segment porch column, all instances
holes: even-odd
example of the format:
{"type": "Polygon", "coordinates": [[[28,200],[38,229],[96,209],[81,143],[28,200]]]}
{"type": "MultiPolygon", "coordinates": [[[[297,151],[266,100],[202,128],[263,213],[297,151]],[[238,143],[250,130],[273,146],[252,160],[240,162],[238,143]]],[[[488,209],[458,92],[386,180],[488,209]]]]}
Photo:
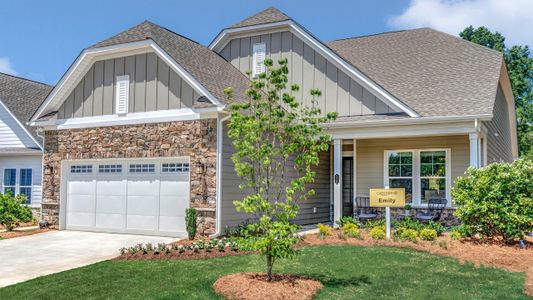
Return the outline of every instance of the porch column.
{"type": "Polygon", "coordinates": [[[478,133],[470,133],[469,135],[470,147],[470,166],[475,168],[479,168],[481,166],[480,159],[481,146],[480,137],[478,133]]]}
{"type": "Polygon", "coordinates": [[[357,196],[357,139],[353,139],[353,173],[352,177],[353,187],[353,198],[352,200],[353,206],[355,209],[356,202],[355,200],[357,196]]]}
{"type": "Polygon", "coordinates": [[[342,197],[341,190],[342,178],[341,174],[342,156],[342,140],[336,138],[333,142],[333,203],[334,206],[333,211],[333,216],[334,226],[337,226],[336,221],[339,221],[342,215],[342,202],[341,195],[342,197]]]}

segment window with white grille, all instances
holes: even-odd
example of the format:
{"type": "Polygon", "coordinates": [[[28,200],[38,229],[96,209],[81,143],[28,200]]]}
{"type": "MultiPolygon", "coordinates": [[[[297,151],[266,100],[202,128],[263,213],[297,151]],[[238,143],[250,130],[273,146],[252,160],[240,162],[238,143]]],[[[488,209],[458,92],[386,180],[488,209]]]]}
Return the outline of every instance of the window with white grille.
{"type": "Polygon", "coordinates": [[[266,44],[264,43],[257,43],[253,44],[253,66],[252,74],[254,78],[258,76],[260,74],[265,72],[266,70],[264,63],[264,62],[266,55],[266,44]]]}
{"type": "Polygon", "coordinates": [[[122,171],[122,165],[118,164],[107,164],[105,165],[99,165],[98,173],[121,173],[122,171]]]}
{"type": "Polygon", "coordinates": [[[92,165],[72,165],[70,168],[70,173],[77,174],[88,173],[92,173],[92,165]]]}
{"type": "Polygon", "coordinates": [[[125,75],[121,76],[116,76],[116,95],[115,110],[117,114],[128,114],[129,90],[129,75],[125,75]]]}
{"type": "Polygon", "coordinates": [[[132,173],[151,173],[155,172],[155,164],[130,164],[129,167],[129,172],[132,173]]]}
{"type": "Polygon", "coordinates": [[[163,163],[162,166],[162,170],[160,170],[164,173],[171,173],[188,172],[189,170],[189,164],[187,163],[163,163]]]}

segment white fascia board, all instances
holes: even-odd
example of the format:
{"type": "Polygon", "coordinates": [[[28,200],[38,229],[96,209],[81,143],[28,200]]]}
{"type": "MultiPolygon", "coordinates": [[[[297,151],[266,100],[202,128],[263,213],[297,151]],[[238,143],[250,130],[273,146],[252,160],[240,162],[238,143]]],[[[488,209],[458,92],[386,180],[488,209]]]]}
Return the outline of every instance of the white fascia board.
{"type": "MultiPolygon", "coordinates": [[[[64,95],[72,89],[79,80],[87,71],[95,60],[97,58],[104,56],[107,58],[116,56],[123,52],[140,51],[148,49],[152,50],[161,58],[177,73],[200,94],[207,97],[213,104],[220,106],[221,102],[217,99],[170,56],[153,41],[153,40],[149,39],[147,40],[91,49],[85,49],[78,57],[45,100],[31,119],[31,123],[40,118],[47,108],[55,102],[60,102],[64,95]]],[[[57,108],[47,112],[56,110],[57,108]]]]}
{"type": "Polygon", "coordinates": [[[416,124],[381,126],[356,127],[350,128],[326,128],[326,131],[335,139],[365,139],[388,138],[413,137],[422,137],[448,135],[466,135],[478,132],[475,123],[472,120],[468,121],[461,121],[448,123],[416,124]]]}
{"type": "Polygon", "coordinates": [[[339,56],[317,39],[293,21],[289,20],[275,23],[265,24],[223,30],[208,47],[215,51],[219,51],[227,44],[229,35],[241,32],[248,31],[262,30],[271,28],[287,26],[291,32],[307,43],[315,50],[327,58],[337,67],[347,72],[351,78],[355,80],[364,87],[374,92],[375,95],[386,103],[404,112],[411,117],[420,117],[420,115],[369,78],[352,65],[339,56]]]}
{"type": "Polygon", "coordinates": [[[148,123],[155,123],[179,121],[187,121],[215,117],[219,110],[218,106],[213,108],[195,109],[188,109],[190,108],[148,112],[130,113],[123,115],[109,115],[64,119],[52,119],[44,121],[35,121],[30,124],[33,126],[41,126],[51,130],[86,128],[129,125],[148,123]]]}
{"type": "Polygon", "coordinates": [[[43,150],[42,144],[38,142],[30,133],[27,129],[9,109],[2,101],[0,98],[0,107],[1,105],[16,122],[22,129],[30,138],[39,148],[39,149],[43,150]]]}
{"type": "Polygon", "coordinates": [[[440,116],[432,117],[406,118],[400,119],[392,119],[370,120],[358,120],[342,122],[333,122],[329,123],[325,126],[329,128],[345,128],[364,127],[387,126],[400,125],[423,124],[446,123],[464,121],[486,120],[492,119],[492,114],[481,114],[479,115],[440,116]]]}

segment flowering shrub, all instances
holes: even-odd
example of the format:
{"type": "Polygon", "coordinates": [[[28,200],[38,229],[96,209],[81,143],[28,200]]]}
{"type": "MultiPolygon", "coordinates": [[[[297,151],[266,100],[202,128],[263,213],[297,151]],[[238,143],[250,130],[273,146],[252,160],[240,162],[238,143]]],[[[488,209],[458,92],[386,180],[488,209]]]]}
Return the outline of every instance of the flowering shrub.
{"type": "Polygon", "coordinates": [[[319,230],[319,236],[320,238],[324,238],[332,234],[332,228],[329,226],[324,224],[318,223],[317,226],[319,230]]]}
{"type": "Polygon", "coordinates": [[[342,227],[342,233],[347,236],[350,237],[358,238],[359,240],[362,236],[361,237],[361,233],[356,224],[352,223],[347,223],[343,226],[342,227]]]}
{"type": "Polygon", "coordinates": [[[386,232],[384,227],[380,226],[376,226],[371,229],[369,233],[372,238],[375,239],[384,239],[386,236],[386,232]]]}
{"type": "Polygon", "coordinates": [[[437,237],[437,235],[438,235],[436,230],[428,228],[425,228],[421,230],[419,235],[422,240],[430,241],[434,241],[437,237]]]}
{"type": "Polygon", "coordinates": [[[457,178],[455,182],[455,186],[452,190],[452,195],[458,206],[455,214],[464,224],[472,235],[478,234],[484,238],[502,237],[507,243],[522,238],[533,229],[533,160],[520,159],[512,163],[494,163],[480,169],[470,168],[466,171],[466,176],[457,178]]]}
{"type": "Polygon", "coordinates": [[[26,197],[22,195],[18,195],[14,197],[9,193],[4,194],[0,193],[0,224],[4,226],[7,231],[11,231],[14,227],[18,226],[22,222],[28,222],[32,220],[32,215],[31,211],[29,207],[23,204],[24,201],[26,201],[26,197]]]}
{"type": "Polygon", "coordinates": [[[401,240],[405,240],[413,242],[415,242],[417,241],[418,233],[416,230],[412,229],[405,229],[400,233],[399,237],[401,240]]]}

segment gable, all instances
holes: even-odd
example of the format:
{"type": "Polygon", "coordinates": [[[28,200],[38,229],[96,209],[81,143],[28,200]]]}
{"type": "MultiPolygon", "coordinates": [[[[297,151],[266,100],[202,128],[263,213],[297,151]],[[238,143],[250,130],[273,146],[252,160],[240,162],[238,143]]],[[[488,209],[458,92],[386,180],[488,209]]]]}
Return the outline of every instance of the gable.
{"type": "Polygon", "coordinates": [[[265,33],[259,35],[233,38],[221,49],[220,54],[242,72],[245,73],[252,69],[252,48],[254,43],[265,43],[267,57],[271,58],[275,63],[281,58],[287,58],[289,71],[289,85],[297,83],[300,87],[300,91],[296,94],[297,99],[303,99],[304,103],[310,104],[309,90],[316,87],[322,91],[322,96],[317,99],[323,113],[336,112],[341,116],[354,116],[380,114],[398,112],[398,110],[386,104],[366,88],[354,80],[346,73],[290,31],[281,31],[283,32],[265,33]]]}
{"type": "Polygon", "coordinates": [[[201,96],[196,91],[162,59],[156,53],[151,52],[96,61],[89,69],[66,98],[58,110],[58,119],[62,119],[108,115],[115,114],[116,80],[117,76],[129,75],[129,113],[135,113],[175,109],[192,108],[193,103],[201,96]]]}
{"type": "Polygon", "coordinates": [[[33,148],[37,149],[41,147],[31,138],[31,136],[27,132],[15,118],[8,110],[3,103],[0,102],[0,149],[23,148],[33,148]]]}

